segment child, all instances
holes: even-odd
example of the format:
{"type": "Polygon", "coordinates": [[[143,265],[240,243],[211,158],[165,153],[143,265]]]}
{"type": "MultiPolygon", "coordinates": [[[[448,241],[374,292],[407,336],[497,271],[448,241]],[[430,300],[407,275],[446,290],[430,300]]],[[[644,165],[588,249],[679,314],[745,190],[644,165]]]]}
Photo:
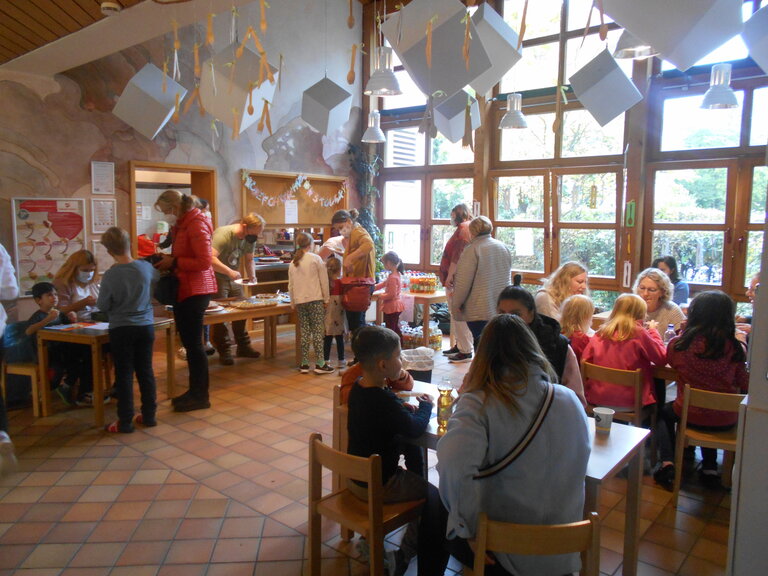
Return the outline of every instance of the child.
{"type": "MultiPolygon", "coordinates": [[[[745,366],[746,355],[743,345],[735,339],[735,304],[729,296],[718,290],[700,292],[693,300],[689,308],[687,324],[681,335],[670,340],[667,349],[667,363],[678,372],[677,396],[674,402],[666,404],[662,409],[657,438],[660,451],[660,466],[654,473],[654,479],[661,485],[671,489],[675,474],[673,460],[675,426],[680,416],[683,400],[684,385],[688,384],[693,388],[723,393],[747,393],[749,377],[745,366]]],[[[690,408],[687,424],[693,428],[707,430],[729,430],[737,424],[738,414],[695,408],[690,408]]],[[[705,485],[720,486],[717,474],[717,450],[702,447],[702,479],[705,485]]]]}
{"type": "Polygon", "coordinates": [[[344,334],[346,317],[341,304],[341,261],[332,254],[325,262],[329,283],[329,302],[325,312],[324,361],[329,365],[331,348],[335,338],[337,349],[338,366],[343,368],[345,361],[344,334]]]}
{"type": "Polygon", "coordinates": [[[134,423],[148,427],[156,426],[156,386],[152,363],[152,354],[154,339],[152,290],[159,277],[158,271],[146,260],[133,260],[130,254],[130,239],[126,231],[112,226],[102,236],[101,243],[116,262],[103,276],[97,303],[98,308],[108,315],[110,341],[115,371],[118,420],[106,426],[105,431],[112,433],[131,433],[134,429],[134,423]],[[141,397],[141,413],[134,417],[133,386],[134,370],[138,381],[141,397]]]}
{"type": "Polygon", "coordinates": [[[583,295],[577,294],[567,298],[563,303],[561,307],[561,317],[560,321],[562,334],[568,338],[571,346],[580,363],[582,354],[594,333],[591,327],[591,323],[594,312],[594,305],[590,298],[583,295]]]}
{"type": "MultiPolygon", "coordinates": [[[[645,300],[634,294],[621,294],[617,299],[608,319],[597,331],[586,347],[582,355],[582,361],[616,369],[629,370],[641,369],[643,373],[643,383],[642,402],[643,406],[654,404],[652,364],[664,365],[666,361],[664,345],[655,327],[644,328],[643,323],[647,310],[645,300]]],[[[630,388],[592,379],[588,379],[584,384],[586,397],[589,404],[615,408],[620,411],[632,411],[634,404],[634,391],[630,388]]]]}
{"type": "Polygon", "coordinates": [[[297,247],[289,270],[289,290],[292,308],[297,310],[301,340],[301,364],[298,370],[304,374],[309,373],[310,369],[308,362],[310,343],[313,345],[316,362],[314,370],[315,374],[329,374],[334,372],[333,367],[326,363],[323,348],[325,317],[325,308],[329,303],[329,289],[328,276],[321,258],[310,250],[314,245],[313,237],[303,231],[296,234],[297,247]]]}
{"type": "Polygon", "coordinates": [[[399,318],[401,313],[404,309],[404,305],[401,298],[401,278],[400,274],[404,272],[404,266],[398,255],[393,251],[389,251],[383,255],[381,260],[386,270],[390,272],[387,279],[375,285],[376,291],[384,287],[384,292],[380,297],[382,304],[383,315],[385,326],[396,333],[400,338],[402,344],[402,335],[399,326],[399,318]]]}
{"type": "MultiPolygon", "coordinates": [[[[21,361],[37,361],[36,333],[47,326],[52,326],[75,322],[77,318],[75,312],[63,313],[58,310],[58,295],[54,285],[48,282],[39,282],[32,286],[32,295],[39,308],[28,320],[25,335],[31,339],[25,350],[29,350],[33,358],[18,359],[21,361]]],[[[58,395],[68,406],[72,406],[72,388],[79,378],[84,360],[84,348],[73,344],[56,342],[48,344],[49,366],[53,373],[52,382],[58,395]],[[66,372],[66,381],[62,381],[66,372]]],[[[86,353],[90,353],[89,348],[86,353]]]]}
{"type": "MultiPolygon", "coordinates": [[[[419,406],[414,413],[408,410],[386,384],[387,379],[397,379],[402,369],[399,338],[392,330],[378,326],[363,326],[356,332],[352,342],[352,349],[362,368],[363,374],[352,387],[349,397],[348,437],[350,454],[366,458],[373,454],[380,454],[382,463],[383,501],[389,503],[427,498],[418,527],[418,575],[443,575],[448,557],[443,548],[446,520],[441,508],[437,489],[423,478],[399,467],[398,437],[417,438],[423,434],[428,425],[433,405],[431,398],[426,395],[418,396],[419,406]]],[[[403,574],[413,553],[408,547],[414,540],[415,527],[411,524],[406,531],[401,548],[394,553],[395,574],[403,574]]],[[[349,492],[367,501],[367,487],[354,482],[349,482],[349,492]]]]}

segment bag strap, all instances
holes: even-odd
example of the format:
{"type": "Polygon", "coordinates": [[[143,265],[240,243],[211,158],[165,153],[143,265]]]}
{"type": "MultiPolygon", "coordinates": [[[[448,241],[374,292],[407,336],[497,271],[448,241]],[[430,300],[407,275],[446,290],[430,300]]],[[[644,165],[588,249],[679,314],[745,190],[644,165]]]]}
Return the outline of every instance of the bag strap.
{"type": "Polygon", "coordinates": [[[539,407],[538,412],[529,426],[526,432],[515,446],[510,451],[507,455],[497,462],[479,470],[477,474],[473,476],[473,479],[483,479],[501,472],[522,454],[534,438],[541,427],[554,399],[554,384],[547,382],[547,390],[539,407]]]}

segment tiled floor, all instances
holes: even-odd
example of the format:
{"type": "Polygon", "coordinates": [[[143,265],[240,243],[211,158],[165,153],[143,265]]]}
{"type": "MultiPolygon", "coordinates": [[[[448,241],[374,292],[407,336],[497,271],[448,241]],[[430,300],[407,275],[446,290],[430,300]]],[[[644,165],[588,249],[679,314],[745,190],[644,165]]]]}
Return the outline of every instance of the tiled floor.
{"type": "MultiPolygon", "coordinates": [[[[238,360],[234,368],[211,363],[212,409],[185,414],[173,414],[162,390],[158,427],[124,435],[109,435],[93,427],[90,409],[60,410],[51,418],[33,420],[30,409],[11,412],[11,432],[20,459],[20,472],[0,479],[0,576],[13,574],[33,576],[73,575],[82,576],[232,576],[241,575],[298,576],[304,565],[307,512],[306,440],[311,432],[320,431],[330,442],[332,386],[340,380],[336,375],[300,375],[293,368],[293,330],[281,326],[276,359],[238,360]]],[[[730,495],[688,484],[677,511],[670,506],[670,493],[656,488],[647,476],[643,490],[640,576],[711,576],[725,573],[730,495]]],[[[608,575],[621,574],[625,480],[615,478],[602,493],[600,513],[603,520],[601,572],[608,575]]],[[[339,541],[337,527],[325,523],[324,576],[366,575],[367,566],[355,560],[355,546],[339,541]]],[[[459,381],[470,364],[451,365],[440,355],[433,373],[433,382],[447,374],[459,381]]],[[[163,344],[157,342],[155,364],[161,389],[164,383],[163,344]]],[[[180,382],[186,382],[186,364],[177,360],[180,382]]],[[[114,418],[114,405],[106,413],[114,418]]]]}

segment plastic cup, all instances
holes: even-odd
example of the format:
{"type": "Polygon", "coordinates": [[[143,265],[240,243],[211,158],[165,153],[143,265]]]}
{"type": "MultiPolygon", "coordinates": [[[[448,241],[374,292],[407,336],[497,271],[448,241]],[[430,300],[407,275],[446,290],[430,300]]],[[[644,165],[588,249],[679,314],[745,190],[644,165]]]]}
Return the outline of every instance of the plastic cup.
{"type": "Polygon", "coordinates": [[[601,407],[597,407],[593,409],[593,413],[595,421],[596,432],[604,434],[609,434],[611,428],[613,417],[615,413],[613,409],[601,407]]]}

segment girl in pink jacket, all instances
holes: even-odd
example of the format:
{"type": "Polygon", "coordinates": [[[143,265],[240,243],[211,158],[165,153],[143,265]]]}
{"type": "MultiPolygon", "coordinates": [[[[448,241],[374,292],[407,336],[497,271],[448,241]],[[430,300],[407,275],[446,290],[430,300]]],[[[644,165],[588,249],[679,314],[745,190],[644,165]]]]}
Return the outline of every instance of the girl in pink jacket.
{"type": "Polygon", "coordinates": [[[399,326],[399,318],[401,313],[404,309],[404,304],[401,297],[401,275],[404,271],[404,266],[398,255],[393,251],[389,251],[383,255],[381,260],[385,269],[389,271],[389,275],[387,279],[375,285],[375,290],[385,289],[380,297],[382,304],[382,309],[385,326],[395,332],[400,338],[402,344],[402,335],[399,326]]]}
{"type": "MultiPolygon", "coordinates": [[[[652,391],[653,385],[652,364],[665,364],[666,352],[661,337],[653,324],[645,328],[642,323],[646,313],[646,302],[635,294],[622,294],[618,298],[608,319],[598,330],[596,334],[587,345],[582,355],[582,361],[606,367],[625,370],[641,369],[643,373],[643,383],[642,402],[644,406],[655,403],[652,391]]],[[[589,404],[624,409],[632,409],[634,404],[633,392],[631,388],[592,379],[584,381],[585,394],[589,404]]]]}

